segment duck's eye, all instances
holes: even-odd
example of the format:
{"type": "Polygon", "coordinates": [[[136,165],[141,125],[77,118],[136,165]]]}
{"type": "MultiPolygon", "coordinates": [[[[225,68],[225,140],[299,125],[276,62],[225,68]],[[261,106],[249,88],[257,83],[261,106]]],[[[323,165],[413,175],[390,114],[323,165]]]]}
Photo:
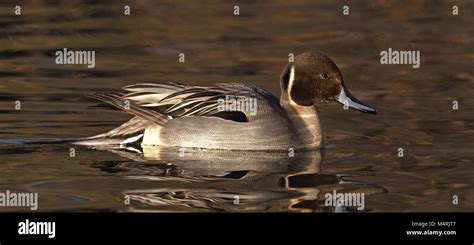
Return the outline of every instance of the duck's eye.
{"type": "Polygon", "coordinates": [[[323,79],[328,79],[328,74],[326,73],[322,73],[321,76],[323,79]]]}

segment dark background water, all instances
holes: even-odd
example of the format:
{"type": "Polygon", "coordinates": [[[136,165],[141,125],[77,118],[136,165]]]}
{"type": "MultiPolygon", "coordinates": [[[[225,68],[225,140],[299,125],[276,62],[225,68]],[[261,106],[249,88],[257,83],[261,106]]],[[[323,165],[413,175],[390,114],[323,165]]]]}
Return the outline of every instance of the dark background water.
{"type": "MultiPolygon", "coordinates": [[[[350,16],[342,16],[342,3],[334,1],[196,1],[130,1],[131,16],[123,16],[123,1],[29,1],[22,4],[22,16],[13,16],[13,3],[4,1],[0,5],[0,137],[4,143],[0,143],[0,190],[39,192],[39,211],[276,211],[345,211],[324,206],[324,194],[331,191],[366,193],[366,212],[426,211],[474,211],[473,148],[474,111],[473,88],[474,29],[472,13],[474,1],[350,1],[350,16]],[[27,145],[14,143],[17,139],[82,137],[104,132],[126,120],[130,117],[84,97],[84,93],[114,91],[122,86],[139,82],[172,81],[193,84],[209,84],[219,82],[239,82],[258,85],[279,96],[278,76],[287,62],[288,53],[301,53],[306,51],[318,51],[331,57],[341,69],[347,85],[354,95],[378,109],[377,117],[342,109],[340,105],[326,104],[318,107],[330,147],[324,151],[298,156],[291,160],[280,160],[267,156],[237,156],[179,159],[172,155],[165,159],[149,160],[75,146],[76,158],[69,157],[70,145],[43,144],[27,145]],[[96,67],[88,70],[85,65],[55,65],[54,51],[63,49],[96,51],[96,67]],[[379,53],[390,48],[397,50],[420,50],[422,67],[414,69],[409,65],[381,65],[379,53]],[[459,16],[451,15],[453,3],[459,5],[459,16]],[[178,63],[178,53],[186,53],[186,63],[178,63]],[[240,16],[233,16],[234,4],[240,6],[240,16]],[[452,195],[459,195],[459,205],[452,205],[452,195]],[[452,100],[459,101],[459,110],[452,110],[452,100]],[[21,101],[21,111],[14,110],[16,100],[21,101]],[[404,158],[397,157],[399,147],[404,148],[404,158]],[[127,196],[132,202],[128,205],[123,202],[127,196]]],[[[24,208],[1,208],[0,211],[28,211],[24,208]]]]}

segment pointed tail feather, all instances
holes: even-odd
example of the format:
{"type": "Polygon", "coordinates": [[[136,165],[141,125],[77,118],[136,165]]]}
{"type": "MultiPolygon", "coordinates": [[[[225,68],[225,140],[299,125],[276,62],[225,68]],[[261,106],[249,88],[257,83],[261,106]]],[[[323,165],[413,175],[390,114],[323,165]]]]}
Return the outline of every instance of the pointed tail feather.
{"type": "Polygon", "coordinates": [[[104,93],[102,94],[89,94],[88,97],[102,101],[126,112],[141,118],[147,121],[152,122],[159,125],[163,125],[170,119],[166,116],[151,109],[143,107],[135,103],[134,101],[126,99],[119,93],[104,93]]]}

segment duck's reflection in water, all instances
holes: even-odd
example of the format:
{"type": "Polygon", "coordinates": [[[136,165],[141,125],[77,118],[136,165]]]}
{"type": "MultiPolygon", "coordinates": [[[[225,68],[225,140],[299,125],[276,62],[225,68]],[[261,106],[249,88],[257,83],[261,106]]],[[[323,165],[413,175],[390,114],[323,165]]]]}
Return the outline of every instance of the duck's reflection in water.
{"type": "Polygon", "coordinates": [[[344,190],[343,181],[343,176],[336,174],[320,174],[325,149],[307,151],[271,152],[223,151],[175,148],[145,147],[140,153],[122,149],[106,149],[133,160],[116,164],[108,165],[103,169],[129,178],[153,182],[153,188],[143,188],[131,189],[123,191],[124,198],[130,201],[125,211],[207,212],[293,212],[330,212],[349,211],[345,208],[325,206],[325,197],[324,193],[331,192],[336,189],[341,192],[348,191],[353,188],[344,190]]]}

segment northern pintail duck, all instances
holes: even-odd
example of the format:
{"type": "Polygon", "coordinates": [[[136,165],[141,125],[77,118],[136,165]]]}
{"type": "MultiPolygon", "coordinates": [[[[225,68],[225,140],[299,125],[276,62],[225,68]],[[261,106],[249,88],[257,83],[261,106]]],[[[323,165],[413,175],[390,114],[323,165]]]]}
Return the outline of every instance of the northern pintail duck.
{"type": "Polygon", "coordinates": [[[90,97],[100,100],[135,116],[127,122],[108,132],[81,140],[75,143],[89,145],[96,145],[116,143],[125,146],[138,143],[142,146],[179,147],[230,150],[279,150],[317,148],[325,143],[325,138],[315,105],[319,102],[335,101],[365,113],[376,114],[376,110],[354,98],[345,87],[341,73],[335,63],[325,55],[312,52],[306,52],[295,57],[294,61],[287,64],[280,77],[281,96],[279,100],[269,92],[256,86],[233,83],[222,83],[206,86],[198,86],[174,83],[142,83],[123,87],[124,92],[93,94],[90,97]],[[248,110],[244,103],[256,103],[253,111],[248,110]]]}

